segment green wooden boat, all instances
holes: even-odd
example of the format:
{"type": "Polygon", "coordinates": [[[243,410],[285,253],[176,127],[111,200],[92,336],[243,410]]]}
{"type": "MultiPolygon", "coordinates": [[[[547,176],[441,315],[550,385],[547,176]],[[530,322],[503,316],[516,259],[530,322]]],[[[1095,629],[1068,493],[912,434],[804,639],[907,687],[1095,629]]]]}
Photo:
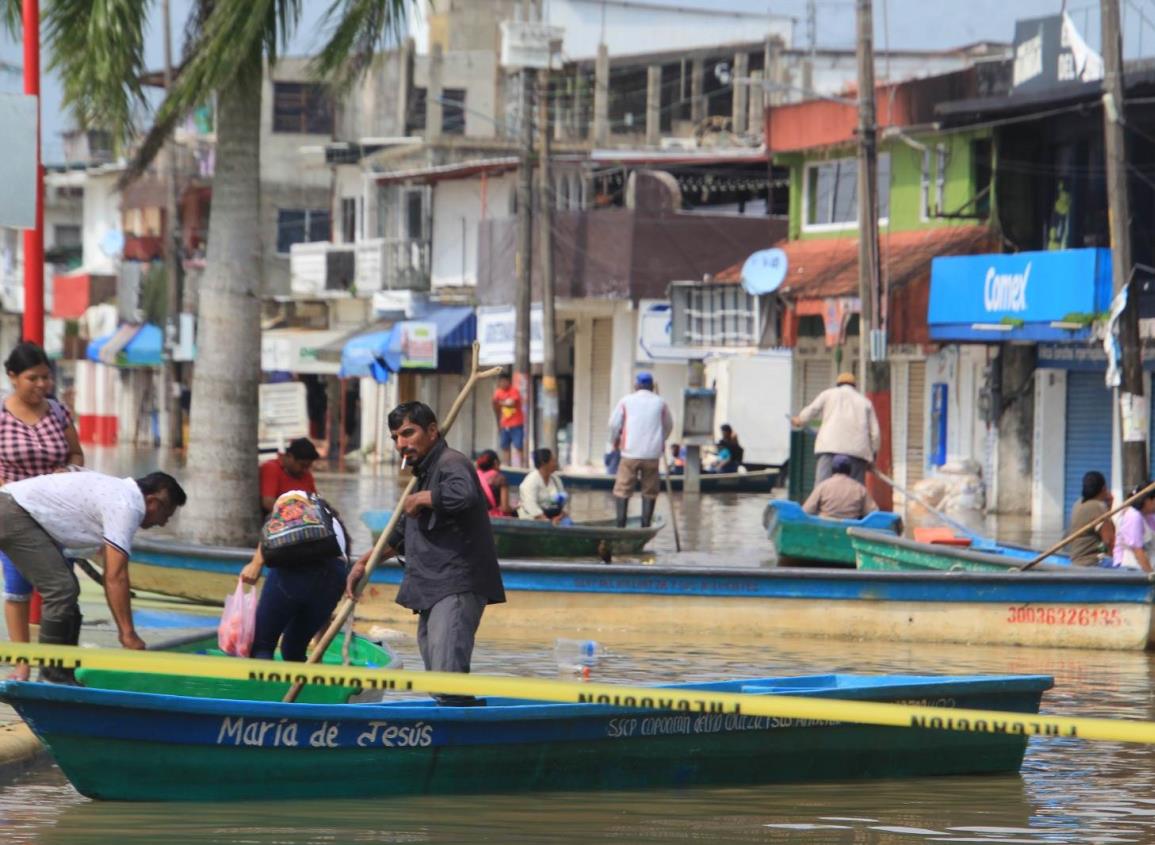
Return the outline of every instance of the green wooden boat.
{"type": "Polygon", "coordinates": [[[839,520],[816,517],[806,513],[797,502],[775,498],[768,503],[763,514],[763,525],[777,555],[778,564],[784,566],[809,565],[855,567],[855,553],[847,533],[849,528],[866,528],[895,535],[902,522],[898,514],[878,511],[858,520],[839,520]]]}
{"type": "MultiPolygon", "coordinates": [[[[587,521],[567,526],[556,526],[540,520],[495,518],[491,520],[499,558],[579,558],[609,560],[614,556],[637,555],[665,524],[658,518],[650,527],[642,528],[639,518],[631,518],[625,528],[617,528],[613,519],[587,521]]],[[[387,510],[373,510],[362,513],[362,520],[369,529],[375,541],[388,522],[392,512],[387,510]]]]}
{"type": "MultiPolygon", "coordinates": [[[[881,532],[851,527],[847,532],[855,554],[857,567],[863,570],[886,571],[923,571],[927,570],[1006,573],[1016,571],[1038,554],[1030,549],[979,540],[977,545],[970,548],[920,542],[881,532]]],[[[1031,569],[1036,570],[1068,570],[1072,567],[1068,556],[1053,555],[1031,569]]]]}
{"type": "MultiPolygon", "coordinates": [[[[80,668],[76,672],[77,680],[85,687],[108,690],[219,699],[257,701],[281,701],[290,687],[289,683],[130,672],[80,668]]],[[[155,650],[184,654],[200,654],[227,657],[217,646],[217,631],[201,632],[153,646],[155,650]]],[[[385,648],[355,634],[349,647],[349,663],[355,666],[384,668],[391,664],[393,657],[385,648]]],[[[302,703],[325,704],[346,703],[352,696],[362,691],[358,687],[309,685],[302,686],[298,699],[302,703]]],[[[339,636],[331,643],[322,660],[324,664],[339,665],[343,663],[344,636],[339,636]]]]}

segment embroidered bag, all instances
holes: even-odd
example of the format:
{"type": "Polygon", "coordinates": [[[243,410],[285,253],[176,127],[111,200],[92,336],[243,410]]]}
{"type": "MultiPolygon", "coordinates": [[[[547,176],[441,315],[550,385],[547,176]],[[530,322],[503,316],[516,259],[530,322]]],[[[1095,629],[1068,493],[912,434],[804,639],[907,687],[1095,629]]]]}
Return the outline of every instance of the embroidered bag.
{"type": "Polygon", "coordinates": [[[336,557],[342,557],[344,553],[335,524],[336,516],[326,501],[315,494],[291,490],[277,499],[261,530],[261,548],[265,564],[271,567],[297,567],[319,565],[336,557]]]}

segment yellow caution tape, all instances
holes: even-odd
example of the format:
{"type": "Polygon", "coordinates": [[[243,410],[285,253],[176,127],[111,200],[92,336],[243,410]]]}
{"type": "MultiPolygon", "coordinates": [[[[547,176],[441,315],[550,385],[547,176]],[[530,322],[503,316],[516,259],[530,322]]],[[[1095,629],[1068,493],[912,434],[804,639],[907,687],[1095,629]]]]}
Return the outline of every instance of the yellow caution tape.
{"type": "Polygon", "coordinates": [[[969,732],[1155,744],[1155,722],[1054,716],[933,706],[920,702],[881,703],[779,695],[720,693],[708,690],[623,685],[498,676],[475,675],[306,664],[145,651],[8,643],[0,644],[0,662],[73,669],[81,668],[246,680],[360,687],[377,690],[505,697],[567,703],[591,703],[641,709],[801,720],[803,724],[846,722],[885,726],[923,728],[969,732]]]}

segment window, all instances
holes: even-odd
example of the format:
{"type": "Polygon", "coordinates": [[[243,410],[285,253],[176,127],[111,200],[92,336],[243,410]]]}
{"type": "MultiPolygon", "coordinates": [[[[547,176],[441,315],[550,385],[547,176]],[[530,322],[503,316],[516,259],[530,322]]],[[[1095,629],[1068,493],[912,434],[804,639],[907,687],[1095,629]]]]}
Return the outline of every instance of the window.
{"type": "Polygon", "coordinates": [[[342,242],[347,243],[352,243],[356,241],[357,203],[357,199],[346,197],[341,199],[340,209],[341,215],[341,228],[342,242]]]}
{"type": "Polygon", "coordinates": [[[388,224],[390,220],[388,213],[389,206],[391,201],[392,193],[390,186],[378,184],[376,192],[376,237],[382,239],[387,237],[388,233],[388,224]]]}
{"type": "Polygon", "coordinates": [[[674,345],[721,347],[736,347],[757,346],[760,340],[761,324],[759,316],[758,297],[750,295],[738,285],[673,285],[670,290],[672,313],[671,337],[674,345]]]}
{"type": "Polygon", "coordinates": [[[410,190],[405,193],[405,218],[406,226],[405,237],[412,240],[420,240],[424,238],[425,224],[425,192],[421,190],[410,190]]]}
{"type": "Polygon", "coordinates": [[[442,96],[442,133],[446,135],[465,135],[466,90],[457,88],[444,88],[442,96]]]}
{"type": "Polygon", "coordinates": [[[990,201],[992,173],[992,141],[988,138],[973,140],[971,146],[971,156],[974,192],[973,212],[975,216],[982,218],[990,217],[991,199],[990,201]]]}
{"type": "MultiPolygon", "coordinates": [[[[813,229],[826,229],[848,228],[857,225],[857,160],[851,158],[806,165],[804,186],[806,214],[804,228],[813,229]]],[[[880,222],[885,222],[889,212],[890,158],[888,152],[878,155],[878,199],[880,222]]]]}
{"type": "Polygon", "coordinates": [[[412,95],[408,107],[406,124],[407,128],[406,133],[410,135],[424,133],[426,126],[427,89],[421,87],[412,89],[412,95]]]}
{"type": "Polygon", "coordinates": [[[946,213],[945,197],[946,175],[948,160],[948,153],[946,144],[940,144],[936,146],[936,210],[939,215],[946,213]]]}
{"type": "Polygon", "coordinates": [[[923,149],[922,153],[920,189],[920,220],[926,222],[932,217],[931,200],[931,154],[929,149],[923,149]]]}
{"type": "Polygon", "coordinates": [[[54,247],[58,249],[74,247],[78,247],[82,245],[81,232],[81,227],[77,225],[61,224],[56,224],[53,228],[54,247]]]}
{"type": "Polygon", "coordinates": [[[332,135],[334,123],[332,103],[325,86],[315,83],[285,82],[274,82],[273,131],[277,133],[292,133],[332,135]]]}
{"type": "Polygon", "coordinates": [[[288,254],[292,245],[298,243],[328,241],[331,233],[330,212],[325,209],[279,209],[277,221],[277,253],[288,254]]]}

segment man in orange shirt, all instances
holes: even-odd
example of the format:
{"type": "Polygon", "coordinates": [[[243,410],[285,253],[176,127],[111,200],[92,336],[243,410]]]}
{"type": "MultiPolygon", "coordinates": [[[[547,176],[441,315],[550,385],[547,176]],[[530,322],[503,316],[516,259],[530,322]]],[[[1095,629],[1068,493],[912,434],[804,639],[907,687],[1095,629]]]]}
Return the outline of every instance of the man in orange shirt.
{"type": "Polygon", "coordinates": [[[262,514],[266,516],[270,513],[277,498],[285,492],[296,490],[312,493],[316,492],[315,481],[311,471],[312,464],[320,457],[314,445],[308,438],[299,438],[290,442],[284,453],[263,463],[260,467],[260,490],[262,514]]]}
{"type": "Polygon", "coordinates": [[[499,427],[499,447],[502,451],[505,464],[512,466],[522,466],[522,452],[524,444],[524,415],[521,407],[522,399],[520,392],[512,384],[509,376],[503,373],[498,379],[497,386],[493,394],[492,403],[499,427]]]}

